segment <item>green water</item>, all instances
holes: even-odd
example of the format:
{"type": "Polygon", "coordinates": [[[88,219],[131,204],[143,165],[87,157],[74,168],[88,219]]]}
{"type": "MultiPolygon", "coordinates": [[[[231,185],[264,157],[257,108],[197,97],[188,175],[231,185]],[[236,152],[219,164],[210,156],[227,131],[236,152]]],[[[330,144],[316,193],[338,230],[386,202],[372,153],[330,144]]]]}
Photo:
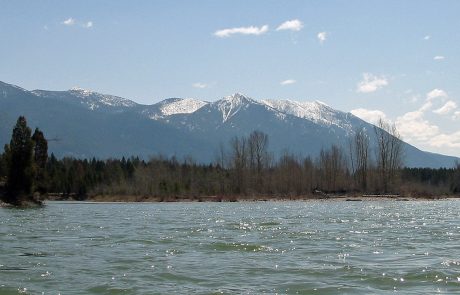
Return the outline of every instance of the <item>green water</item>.
{"type": "Polygon", "coordinates": [[[412,202],[383,201],[379,202],[356,202],[314,201],[307,202],[208,203],[96,204],[50,202],[45,208],[28,210],[0,209],[0,294],[277,294],[388,294],[397,292],[401,294],[460,294],[460,201],[412,202]]]}

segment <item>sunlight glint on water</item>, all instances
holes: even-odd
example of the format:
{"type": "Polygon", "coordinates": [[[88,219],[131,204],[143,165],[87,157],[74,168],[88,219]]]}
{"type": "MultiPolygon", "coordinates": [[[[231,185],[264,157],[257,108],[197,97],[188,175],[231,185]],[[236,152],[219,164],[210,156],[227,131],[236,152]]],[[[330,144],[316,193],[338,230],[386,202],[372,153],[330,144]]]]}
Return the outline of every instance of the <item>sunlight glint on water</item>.
{"type": "Polygon", "coordinates": [[[398,292],[402,294],[439,293],[450,294],[460,291],[460,201],[419,202],[330,202],[314,201],[310,202],[209,203],[108,204],[49,203],[45,208],[32,210],[0,209],[0,294],[150,294],[154,293],[171,294],[233,294],[237,293],[256,294],[362,294],[377,293],[382,294],[398,292]]]}

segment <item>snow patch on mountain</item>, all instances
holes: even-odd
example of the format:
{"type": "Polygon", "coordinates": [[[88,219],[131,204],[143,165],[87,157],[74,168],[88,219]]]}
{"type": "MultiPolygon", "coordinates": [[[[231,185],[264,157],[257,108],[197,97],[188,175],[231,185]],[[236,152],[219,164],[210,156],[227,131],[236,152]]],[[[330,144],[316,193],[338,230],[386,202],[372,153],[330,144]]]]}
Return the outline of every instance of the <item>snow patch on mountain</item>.
{"type": "Polygon", "coordinates": [[[261,102],[274,109],[283,113],[312,121],[313,122],[327,126],[334,125],[344,129],[349,130],[353,127],[344,119],[345,113],[335,110],[324,103],[319,101],[309,102],[302,102],[290,100],[274,100],[264,99],[266,100],[261,100],[261,102]]]}
{"type": "Polygon", "coordinates": [[[212,104],[222,113],[222,121],[223,123],[227,121],[231,118],[242,109],[247,107],[251,104],[260,104],[259,102],[239,93],[232,94],[234,95],[225,97],[218,101],[212,104]]]}
{"type": "Polygon", "coordinates": [[[166,103],[161,105],[160,108],[161,114],[164,116],[168,116],[178,114],[188,114],[193,113],[209,103],[191,98],[185,98],[183,99],[177,99],[171,100],[166,103]]]}
{"type": "Polygon", "coordinates": [[[99,93],[89,90],[77,87],[71,88],[68,92],[75,96],[82,99],[82,103],[87,104],[89,108],[93,110],[98,108],[102,106],[123,107],[133,107],[137,105],[136,103],[128,99],[116,96],[111,95],[107,95],[99,93]]]}
{"type": "Polygon", "coordinates": [[[5,99],[11,92],[11,90],[24,92],[28,92],[27,90],[21,87],[11,84],[5,83],[0,81],[0,89],[2,93],[2,95],[5,99]]]}

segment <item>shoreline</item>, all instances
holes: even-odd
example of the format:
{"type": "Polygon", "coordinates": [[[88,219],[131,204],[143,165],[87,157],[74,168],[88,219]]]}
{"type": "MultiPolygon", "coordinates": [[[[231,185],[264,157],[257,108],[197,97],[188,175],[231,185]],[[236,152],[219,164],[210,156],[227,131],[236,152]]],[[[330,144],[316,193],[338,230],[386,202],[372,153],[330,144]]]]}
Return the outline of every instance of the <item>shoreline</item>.
{"type": "Polygon", "coordinates": [[[352,202],[357,201],[432,201],[460,199],[460,195],[445,196],[447,195],[437,196],[423,196],[417,197],[395,196],[359,196],[353,195],[309,196],[294,196],[290,197],[282,196],[277,197],[259,196],[212,196],[190,197],[169,197],[147,196],[129,196],[107,195],[99,195],[90,197],[84,200],[70,199],[62,200],[54,200],[50,199],[45,201],[79,201],[91,203],[164,203],[187,202],[280,202],[299,201],[303,202],[314,201],[348,201],[352,202]]]}
{"type": "Polygon", "coordinates": [[[366,202],[389,201],[437,201],[460,200],[460,195],[423,196],[412,197],[410,196],[393,196],[385,195],[381,196],[373,195],[340,195],[320,196],[316,195],[294,196],[289,197],[285,196],[219,196],[183,197],[167,197],[149,196],[99,195],[81,199],[76,199],[71,197],[67,198],[46,198],[41,200],[41,206],[30,206],[30,204],[23,206],[16,206],[0,201],[0,208],[32,208],[46,206],[46,202],[59,202],[72,204],[75,203],[98,204],[110,203],[114,204],[119,203],[175,203],[213,203],[220,202],[224,203],[237,202],[242,203],[246,202],[250,203],[255,202],[366,202]]]}

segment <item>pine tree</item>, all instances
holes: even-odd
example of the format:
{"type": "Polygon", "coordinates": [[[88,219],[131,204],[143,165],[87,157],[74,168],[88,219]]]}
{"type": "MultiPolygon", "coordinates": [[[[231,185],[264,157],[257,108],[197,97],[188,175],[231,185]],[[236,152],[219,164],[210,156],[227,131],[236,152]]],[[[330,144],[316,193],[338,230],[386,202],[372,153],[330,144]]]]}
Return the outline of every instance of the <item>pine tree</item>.
{"type": "Polygon", "coordinates": [[[46,165],[48,157],[48,145],[47,141],[44,136],[43,132],[36,128],[34,133],[32,137],[34,144],[34,158],[35,166],[36,170],[35,179],[36,190],[41,193],[46,193],[46,165]]]}
{"type": "Polygon", "coordinates": [[[7,192],[6,201],[15,204],[19,203],[21,197],[26,196],[30,198],[32,192],[34,179],[33,156],[33,149],[34,145],[31,136],[31,130],[27,125],[26,117],[21,116],[18,119],[13,131],[12,137],[10,142],[9,149],[5,151],[7,155],[7,167],[8,171],[7,184],[7,192]]]}
{"type": "Polygon", "coordinates": [[[5,145],[5,152],[6,153],[0,154],[0,184],[3,183],[4,178],[6,178],[7,174],[7,170],[6,157],[7,153],[6,152],[9,148],[8,145],[5,145]]]}

